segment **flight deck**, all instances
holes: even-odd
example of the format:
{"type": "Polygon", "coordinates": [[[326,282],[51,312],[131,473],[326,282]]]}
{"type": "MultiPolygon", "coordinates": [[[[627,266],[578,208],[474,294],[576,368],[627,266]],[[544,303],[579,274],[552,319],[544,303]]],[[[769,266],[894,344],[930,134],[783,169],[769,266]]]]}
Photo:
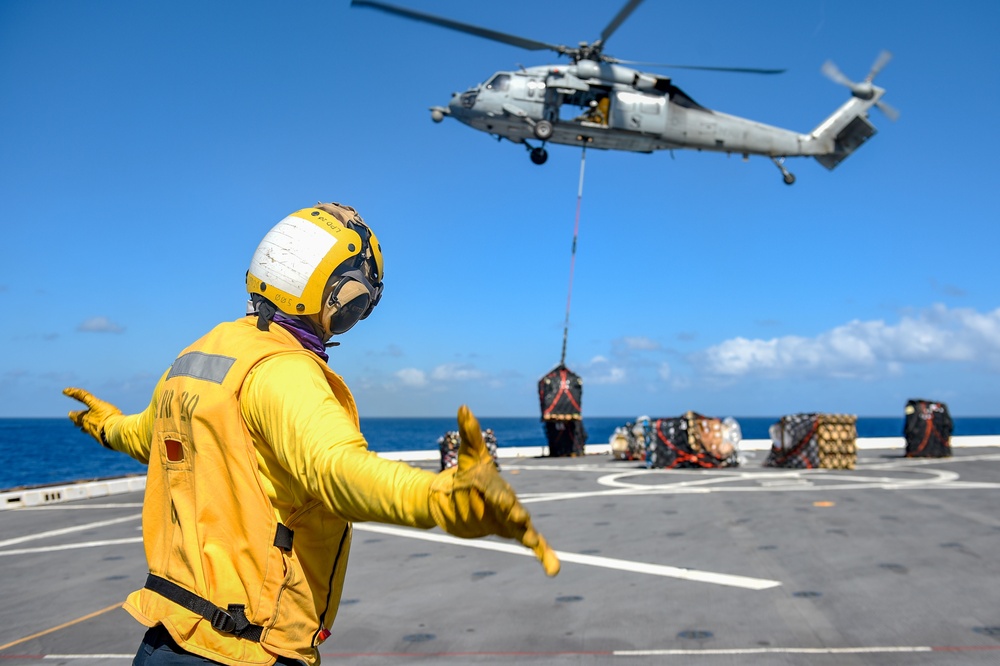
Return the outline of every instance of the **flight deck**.
{"type": "MultiPolygon", "coordinates": [[[[742,467],[710,470],[653,470],[603,454],[571,458],[501,458],[502,470],[563,562],[560,575],[548,579],[529,552],[510,542],[492,539],[460,540],[442,533],[375,524],[356,524],[344,596],[331,638],[321,646],[322,663],[355,664],[763,664],[997,664],[1000,658],[1000,448],[972,446],[943,459],[906,459],[894,450],[861,448],[855,470],[763,469],[759,452],[742,467]]],[[[140,517],[142,492],[0,510],[0,662],[6,664],[60,663],[73,665],[129,663],[144,630],[118,605],[145,580],[140,517]]],[[[438,460],[412,463],[436,471],[438,460]]]]}

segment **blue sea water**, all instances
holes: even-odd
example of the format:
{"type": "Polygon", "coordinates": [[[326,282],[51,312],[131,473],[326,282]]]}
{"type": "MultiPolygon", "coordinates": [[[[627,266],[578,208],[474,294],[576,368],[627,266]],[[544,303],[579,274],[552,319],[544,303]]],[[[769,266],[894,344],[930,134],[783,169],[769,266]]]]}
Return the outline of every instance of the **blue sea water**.
{"type": "MultiPolygon", "coordinates": [[[[0,419],[0,489],[57,483],[144,473],[145,467],[125,455],[105,449],[81,432],[65,418],[46,419],[0,419]]],[[[456,429],[455,418],[362,418],[361,426],[371,449],[380,452],[437,449],[437,439],[447,431],[456,429]]],[[[500,447],[540,446],[546,444],[538,417],[482,417],[481,426],[494,429],[500,447]]],[[[902,435],[903,417],[860,417],[857,423],[858,437],[897,437],[902,435]]],[[[1000,435],[1000,417],[954,417],[954,435],[1000,435]]],[[[606,444],[615,427],[622,425],[635,417],[588,417],[583,420],[592,444],[606,444]]],[[[737,417],[745,439],[768,439],[768,427],[776,421],[776,417],[737,417]]]]}

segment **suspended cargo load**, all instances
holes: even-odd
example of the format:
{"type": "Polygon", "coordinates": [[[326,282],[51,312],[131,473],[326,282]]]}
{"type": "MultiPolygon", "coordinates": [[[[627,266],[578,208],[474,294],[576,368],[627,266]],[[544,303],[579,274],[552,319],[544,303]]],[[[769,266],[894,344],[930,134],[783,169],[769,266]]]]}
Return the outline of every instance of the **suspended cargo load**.
{"type": "Polygon", "coordinates": [[[914,399],[907,402],[905,409],[904,433],[907,457],[951,457],[950,439],[953,429],[953,422],[945,403],[914,399]]]}
{"type": "Polygon", "coordinates": [[[784,416],[770,427],[769,433],[772,441],[772,448],[763,464],[768,467],[807,469],[817,468],[834,469],[854,469],[856,462],[856,415],[802,413],[784,416]]]}
{"type": "Polygon", "coordinates": [[[538,386],[542,420],[569,420],[582,418],[582,379],[563,364],[559,364],[539,380],[538,386]]]}
{"type": "Polygon", "coordinates": [[[538,386],[541,414],[549,449],[549,456],[560,456],[583,455],[587,434],[582,422],[582,379],[561,363],[539,380],[538,386]]]}
{"type": "Polygon", "coordinates": [[[739,426],[735,419],[729,418],[723,420],[689,411],[682,417],[657,419],[651,422],[646,455],[647,468],[715,468],[739,466],[738,447],[741,435],[739,426]]]}
{"type": "Polygon", "coordinates": [[[584,455],[586,442],[588,435],[581,420],[551,420],[543,422],[549,450],[549,455],[553,457],[580,456],[584,455]]]}

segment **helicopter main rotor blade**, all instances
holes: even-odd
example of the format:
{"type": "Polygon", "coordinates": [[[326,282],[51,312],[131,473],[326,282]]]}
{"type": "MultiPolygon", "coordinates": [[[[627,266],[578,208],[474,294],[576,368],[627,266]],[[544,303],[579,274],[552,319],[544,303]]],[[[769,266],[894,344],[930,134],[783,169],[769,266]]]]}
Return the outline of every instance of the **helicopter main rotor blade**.
{"type": "Polygon", "coordinates": [[[750,68],[730,67],[698,66],[664,63],[646,62],[609,58],[609,62],[624,64],[642,66],[694,70],[760,74],[780,74],[785,72],[785,69],[750,68]]]}
{"type": "Polygon", "coordinates": [[[608,39],[644,0],[630,0],[626,4],[603,30],[597,42],[598,45],[603,45],[608,39]]]}
{"type": "Polygon", "coordinates": [[[350,6],[367,7],[414,20],[428,23],[529,50],[551,50],[561,54],[567,52],[567,47],[563,46],[550,44],[476,26],[408,9],[370,0],[352,0],[350,6]]]}

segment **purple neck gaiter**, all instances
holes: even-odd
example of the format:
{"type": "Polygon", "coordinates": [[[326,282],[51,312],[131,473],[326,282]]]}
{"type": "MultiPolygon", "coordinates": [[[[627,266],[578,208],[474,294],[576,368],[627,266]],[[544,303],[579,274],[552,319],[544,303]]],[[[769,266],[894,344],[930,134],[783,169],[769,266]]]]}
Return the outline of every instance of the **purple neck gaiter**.
{"type": "Polygon", "coordinates": [[[307,324],[296,318],[287,316],[279,312],[274,315],[273,322],[279,324],[296,338],[304,348],[316,354],[326,362],[329,358],[323,343],[315,333],[309,328],[307,324]]]}

